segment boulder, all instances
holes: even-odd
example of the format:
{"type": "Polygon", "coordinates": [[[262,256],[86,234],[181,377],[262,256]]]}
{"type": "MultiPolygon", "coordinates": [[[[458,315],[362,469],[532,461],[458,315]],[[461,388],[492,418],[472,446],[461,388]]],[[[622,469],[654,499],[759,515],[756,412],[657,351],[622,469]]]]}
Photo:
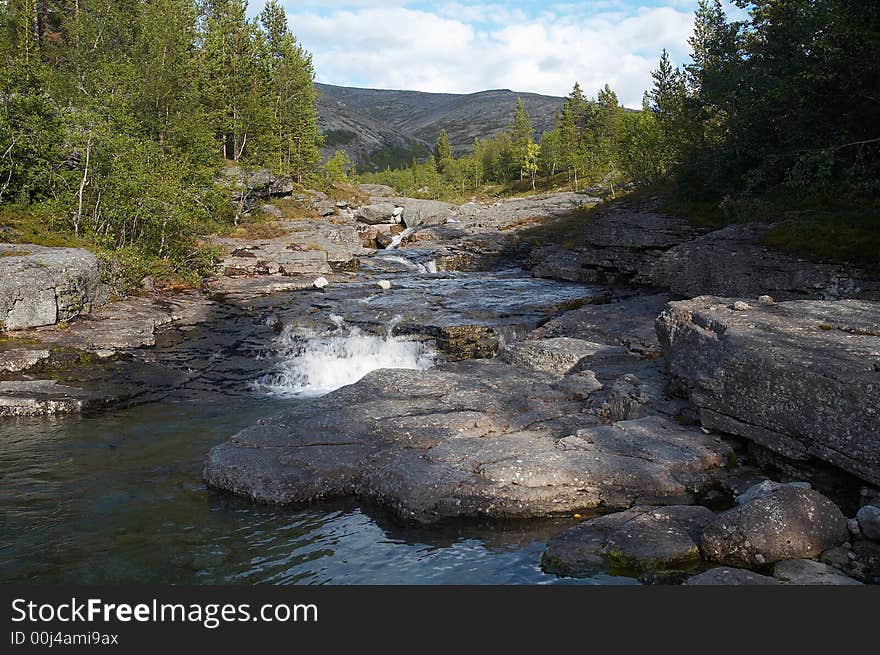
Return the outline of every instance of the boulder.
{"type": "Polygon", "coordinates": [[[767,565],[781,560],[811,558],[846,541],[848,537],[846,519],[836,505],[816,491],[801,488],[783,487],[776,492],[755,498],[724,513],[706,528],[702,536],[702,548],[706,559],[734,566],[747,568],[767,565]]]}
{"type": "Polygon", "coordinates": [[[424,226],[444,225],[456,209],[453,205],[437,201],[398,197],[394,199],[397,207],[402,208],[401,218],[406,227],[415,229],[424,226]]]}
{"type": "Polygon", "coordinates": [[[573,577],[587,577],[602,571],[609,571],[614,574],[636,576],[645,573],[665,572],[689,568],[700,561],[699,540],[701,532],[714,518],[713,512],[702,506],[637,506],[623,512],[608,515],[586,521],[552,538],[542,556],[542,568],[547,572],[573,577]]]}
{"type": "Polygon", "coordinates": [[[807,559],[798,559],[794,560],[787,560],[776,563],[773,571],[774,577],[786,583],[797,585],[831,585],[835,586],[846,585],[861,585],[862,583],[846,575],[840,571],[826,564],[807,559]]]}
{"type": "Polygon", "coordinates": [[[547,339],[529,340],[515,342],[500,351],[499,355],[505,362],[532,370],[550,373],[561,377],[574,367],[583,358],[594,354],[605,346],[582,340],[564,337],[547,339]]]}
{"type": "Polygon", "coordinates": [[[857,518],[860,531],[865,537],[876,541],[880,541],[880,506],[874,505],[866,505],[858,511],[857,518]]]}
{"type": "Polygon", "coordinates": [[[880,483],[880,392],[880,303],[864,301],[791,301],[772,304],[760,303],[745,311],[731,310],[731,299],[702,297],[670,304],[657,320],[657,330],[675,386],[698,408],[703,426],[749,439],[788,458],[805,461],[816,457],[875,484],[880,483]]]}
{"type": "Polygon", "coordinates": [[[290,410],[241,432],[209,452],[203,474],[209,486],[267,503],[292,503],[356,496],[386,505],[400,517],[426,523],[454,517],[542,517],[596,509],[625,509],[635,504],[669,505],[688,503],[720,473],[732,451],[720,439],[657,417],[591,428],[595,418],[579,413],[579,405],[550,387],[547,374],[520,370],[493,359],[448,364],[428,371],[376,370],[356,383],[324,396],[320,402],[293,406],[290,410]]]}
{"type": "Polygon", "coordinates": [[[395,209],[395,205],[391,203],[382,203],[366,205],[356,210],[354,219],[358,222],[370,225],[397,223],[394,215],[395,209]]]}
{"type": "Polygon", "coordinates": [[[51,248],[32,245],[0,244],[0,330],[18,330],[54,324],[90,312],[93,308],[104,304],[108,298],[107,290],[101,279],[101,268],[95,255],[85,249],[69,248],[51,248]]]}
{"type": "Polygon", "coordinates": [[[683,584],[693,586],[700,585],[723,586],[744,586],[781,585],[780,581],[775,578],[755,573],[745,569],[725,567],[716,567],[703,572],[686,580],[683,584]]]}

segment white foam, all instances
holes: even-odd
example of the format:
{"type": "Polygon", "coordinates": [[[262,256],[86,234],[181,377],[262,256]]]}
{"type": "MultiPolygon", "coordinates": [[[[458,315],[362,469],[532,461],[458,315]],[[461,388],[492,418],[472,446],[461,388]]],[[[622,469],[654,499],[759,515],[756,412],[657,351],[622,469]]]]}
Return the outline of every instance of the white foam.
{"type": "Polygon", "coordinates": [[[367,334],[355,327],[347,327],[340,317],[330,317],[337,326],[336,332],[320,335],[304,329],[287,326],[278,338],[278,346],[282,359],[273,371],[253,384],[256,389],[273,395],[287,397],[317,397],[356,382],[372,371],[385,368],[397,369],[426,370],[435,364],[436,352],[426,343],[391,334],[398,321],[393,321],[384,336],[367,334]]]}

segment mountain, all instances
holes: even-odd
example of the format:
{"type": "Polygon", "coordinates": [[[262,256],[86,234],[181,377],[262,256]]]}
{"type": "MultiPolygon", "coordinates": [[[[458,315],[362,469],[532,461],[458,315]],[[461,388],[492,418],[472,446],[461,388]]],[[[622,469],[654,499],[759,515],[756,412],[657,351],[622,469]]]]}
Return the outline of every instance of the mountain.
{"type": "Polygon", "coordinates": [[[492,90],[469,94],[449,94],[391,90],[365,89],[315,84],[320,93],[318,104],[320,129],[325,136],[325,155],[343,148],[361,170],[380,170],[388,166],[397,167],[409,164],[413,158],[424,158],[430,153],[442,129],[446,130],[454,153],[470,152],[475,137],[486,138],[510,127],[518,99],[522,99],[535,127],[535,138],[539,139],[542,133],[553,128],[555,112],[562,108],[563,98],[502,90],[492,90]]]}

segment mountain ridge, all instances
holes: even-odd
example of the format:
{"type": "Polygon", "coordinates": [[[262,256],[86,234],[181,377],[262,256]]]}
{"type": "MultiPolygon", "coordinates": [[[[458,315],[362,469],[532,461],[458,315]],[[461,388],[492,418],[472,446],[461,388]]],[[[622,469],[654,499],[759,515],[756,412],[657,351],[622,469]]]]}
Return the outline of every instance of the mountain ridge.
{"type": "Polygon", "coordinates": [[[474,139],[494,136],[511,125],[517,101],[521,98],[532,119],[537,140],[543,132],[553,129],[556,111],[562,108],[564,98],[527,92],[515,92],[509,89],[491,89],[468,94],[438,93],[404,90],[368,89],[315,83],[319,93],[319,128],[325,136],[324,155],[328,156],[342,148],[361,170],[375,170],[406,165],[414,159],[427,157],[443,129],[447,131],[452,149],[457,153],[470,152],[474,139]]]}

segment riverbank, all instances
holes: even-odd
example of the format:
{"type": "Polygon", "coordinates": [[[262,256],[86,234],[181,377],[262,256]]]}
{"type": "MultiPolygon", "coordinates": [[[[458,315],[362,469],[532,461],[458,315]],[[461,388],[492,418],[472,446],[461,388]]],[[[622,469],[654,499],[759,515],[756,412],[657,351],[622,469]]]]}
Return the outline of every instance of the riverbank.
{"type": "MultiPolygon", "coordinates": [[[[657,199],[623,201],[586,214],[597,198],[571,193],[461,206],[393,197],[389,188],[365,187],[361,202],[310,198],[319,220],[280,220],[276,236],[217,240],[227,254],[203,293],[152,295],[110,304],[64,326],[35,327],[3,342],[4,379],[0,393],[7,414],[96,410],[158,400],[275,396],[284,406],[210,451],[204,473],[209,486],[273,504],[352,500],[389,509],[397,522],[437,525],[476,520],[589,519],[544,556],[545,570],[567,576],[616,574],[649,582],[678,582],[718,564],[799,583],[820,564],[858,582],[876,581],[880,551],[872,533],[878,480],[875,387],[880,348],[878,282],[855,267],[811,263],[773,252],[744,233],[710,232],[659,212],[657,199]],[[823,511],[818,532],[805,535],[801,516],[815,514],[823,511]],[[767,487],[766,480],[811,483],[808,490],[767,487]],[[560,221],[573,243],[547,243],[560,221]],[[734,542],[740,533],[755,548],[745,556],[734,542]],[[90,397],[63,405],[76,388],[90,397]],[[768,537],[768,517],[779,517],[772,535],[768,537]],[[777,548],[780,538],[799,548],[777,548]]],[[[752,579],[743,573],[723,574],[726,581],[752,579]]],[[[720,579],[717,570],[696,581],[720,579]]]]}

